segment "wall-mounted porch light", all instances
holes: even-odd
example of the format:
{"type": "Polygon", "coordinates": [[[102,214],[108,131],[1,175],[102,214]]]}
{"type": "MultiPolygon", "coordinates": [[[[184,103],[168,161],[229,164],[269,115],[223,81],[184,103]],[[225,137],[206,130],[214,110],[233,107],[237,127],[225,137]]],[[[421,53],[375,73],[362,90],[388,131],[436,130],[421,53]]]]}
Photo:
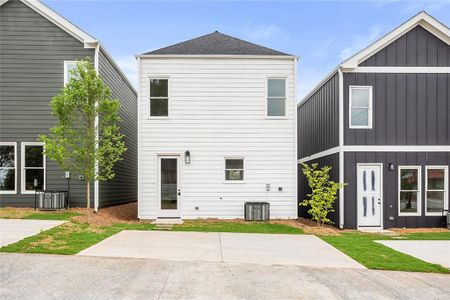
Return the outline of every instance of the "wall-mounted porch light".
{"type": "Polygon", "coordinates": [[[185,162],[186,164],[190,164],[191,162],[191,160],[190,151],[185,151],[185,162]]]}
{"type": "Polygon", "coordinates": [[[388,163],[388,169],[389,171],[393,171],[395,168],[393,163],[388,163]]]}

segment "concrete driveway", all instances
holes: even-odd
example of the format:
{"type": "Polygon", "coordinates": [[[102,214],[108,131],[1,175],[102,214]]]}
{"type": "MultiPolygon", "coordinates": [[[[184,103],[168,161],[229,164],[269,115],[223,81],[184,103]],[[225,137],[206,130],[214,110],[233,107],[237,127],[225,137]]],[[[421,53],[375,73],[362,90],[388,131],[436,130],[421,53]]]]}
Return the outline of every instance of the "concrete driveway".
{"type": "Polygon", "coordinates": [[[46,299],[180,299],[396,299],[450,299],[449,275],[368,270],[364,269],[326,269],[290,266],[269,266],[258,264],[247,264],[204,262],[186,262],[158,260],[90,257],[51,255],[11,254],[2,253],[0,257],[0,299],[31,299],[35,300],[46,299]]]}
{"type": "Polygon", "coordinates": [[[61,224],[65,223],[65,221],[36,220],[10,219],[0,219],[0,246],[4,246],[21,240],[27,237],[35,235],[41,232],[52,228],[61,224]]]}
{"type": "Polygon", "coordinates": [[[393,241],[386,241],[382,240],[377,242],[401,252],[405,253],[431,263],[439,264],[445,267],[450,268],[450,240],[415,240],[393,241]]]}
{"type": "Polygon", "coordinates": [[[288,265],[318,267],[353,268],[364,268],[363,266],[333,247],[314,236],[310,235],[268,234],[214,233],[190,232],[135,231],[123,231],[79,253],[78,255],[92,256],[140,258],[171,260],[176,261],[199,261],[237,263],[252,263],[270,265],[288,265]]]}

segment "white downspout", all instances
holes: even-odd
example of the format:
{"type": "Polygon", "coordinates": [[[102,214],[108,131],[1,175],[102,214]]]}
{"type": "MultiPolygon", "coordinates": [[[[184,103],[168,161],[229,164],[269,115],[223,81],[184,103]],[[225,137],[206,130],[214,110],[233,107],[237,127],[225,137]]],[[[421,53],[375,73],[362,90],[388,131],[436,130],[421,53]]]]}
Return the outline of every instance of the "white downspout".
{"type": "MultiPolygon", "coordinates": [[[[99,184],[98,180],[94,180],[94,211],[98,213],[99,201],[99,184]]],[[[94,63],[94,67],[97,74],[98,76],[99,74],[99,57],[100,45],[98,42],[95,48],[94,63]]],[[[99,120],[97,115],[95,119],[96,141],[95,146],[96,150],[98,149],[99,133],[99,120]]],[[[98,159],[95,162],[95,174],[97,175],[99,171],[98,159]]],[[[98,108],[98,103],[96,103],[96,108],[98,108]]]]}
{"type": "MultiPolygon", "coordinates": [[[[345,179],[344,176],[344,153],[343,149],[344,143],[344,90],[342,66],[338,68],[339,90],[339,182],[343,184],[345,179]]],[[[339,228],[344,229],[344,189],[339,189],[339,228]]]]}

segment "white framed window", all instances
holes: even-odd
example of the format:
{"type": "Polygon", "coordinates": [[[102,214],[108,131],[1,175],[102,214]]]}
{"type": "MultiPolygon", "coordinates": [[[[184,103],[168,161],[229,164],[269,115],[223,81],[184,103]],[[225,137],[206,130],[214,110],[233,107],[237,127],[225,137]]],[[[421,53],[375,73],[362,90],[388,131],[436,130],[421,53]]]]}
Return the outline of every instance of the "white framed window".
{"type": "Polygon", "coordinates": [[[399,189],[398,194],[398,210],[399,216],[421,216],[421,166],[398,166],[398,185],[399,189]]]}
{"type": "Polygon", "coordinates": [[[75,61],[64,61],[64,85],[66,85],[70,80],[72,76],[71,72],[74,68],[75,69],[77,62],[75,61]]]}
{"type": "Polygon", "coordinates": [[[443,210],[448,210],[448,166],[426,166],[425,173],[425,215],[432,216],[443,216],[443,210]]]}
{"type": "Polygon", "coordinates": [[[149,113],[150,118],[169,118],[169,78],[149,78],[149,113]]]}
{"type": "Polygon", "coordinates": [[[267,117],[274,118],[282,118],[286,117],[286,104],[287,100],[286,91],[286,78],[267,78],[267,105],[266,109],[267,117]]]}
{"type": "Polygon", "coordinates": [[[372,129],[373,99],[372,86],[349,86],[349,127],[353,129],[372,129]]]}
{"type": "Polygon", "coordinates": [[[241,157],[226,157],[225,160],[225,169],[224,176],[226,182],[242,182],[244,181],[245,163],[245,159],[241,157]]]}
{"type": "Polygon", "coordinates": [[[0,194],[16,194],[17,190],[17,146],[16,142],[0,142],[0,194]]]}
{"type": "Polygon", "coordinates": [[[44,144],[39,142],[26,142],[22,143],[21,150],[21,165],[22,169],[21,176],[21,190],[22,194],[32,194],[36,189],[40,190],[45,189],[46,183],[46,165],[45,156],[43,153],[44,148],[44,144]]]}

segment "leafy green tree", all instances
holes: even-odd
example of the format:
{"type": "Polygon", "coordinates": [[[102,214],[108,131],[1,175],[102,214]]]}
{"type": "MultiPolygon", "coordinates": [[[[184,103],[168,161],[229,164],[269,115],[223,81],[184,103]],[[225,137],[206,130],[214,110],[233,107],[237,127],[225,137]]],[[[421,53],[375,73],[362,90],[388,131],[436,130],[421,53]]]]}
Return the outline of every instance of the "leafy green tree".
{"type": "Polygon", "coordinates": [[[120,104],[118,100],[112,99],[110,90],[98,75],[90,59],[79,61],[74,69],[70,71],[70,80],[57,96],[53,98],[50,104],[53,114],[57,119],[57,124],[51,129],[49,135],[42,135],[38,138],[45,143],[44,152],[49,158],[57,162],[62,170],[68,170],[83,175],[86,182],[86,193],[87,208],[90,208],[90,185],[92,180],[108,180],[114,178],[115,174],[113,168],[116,162],[120,161],[122,155],[126,150],[125,144],[123,140],[124,136],[119,132],[119,125],[121,121],[119,114],[120,104]]]}
{"type": "Polygon", "coordinates": [[[345,186],[347,184],[337,183],[329,180],[329,172],[332,168],[328,166],[324,166],[320,170],[317,163],[310,165],[302,163],[302,169],[303,173],[306,177],[308,184],[311,189],[311,193],[306,195],[308,199],[303,200],[299,205],[306,206],[310,206],[308,212],[319,227],[327,223],[331,224],[333,223],[328,217],[328,213],[334,212],[333,205],[336,199],[337,191],[345,186]]]}

